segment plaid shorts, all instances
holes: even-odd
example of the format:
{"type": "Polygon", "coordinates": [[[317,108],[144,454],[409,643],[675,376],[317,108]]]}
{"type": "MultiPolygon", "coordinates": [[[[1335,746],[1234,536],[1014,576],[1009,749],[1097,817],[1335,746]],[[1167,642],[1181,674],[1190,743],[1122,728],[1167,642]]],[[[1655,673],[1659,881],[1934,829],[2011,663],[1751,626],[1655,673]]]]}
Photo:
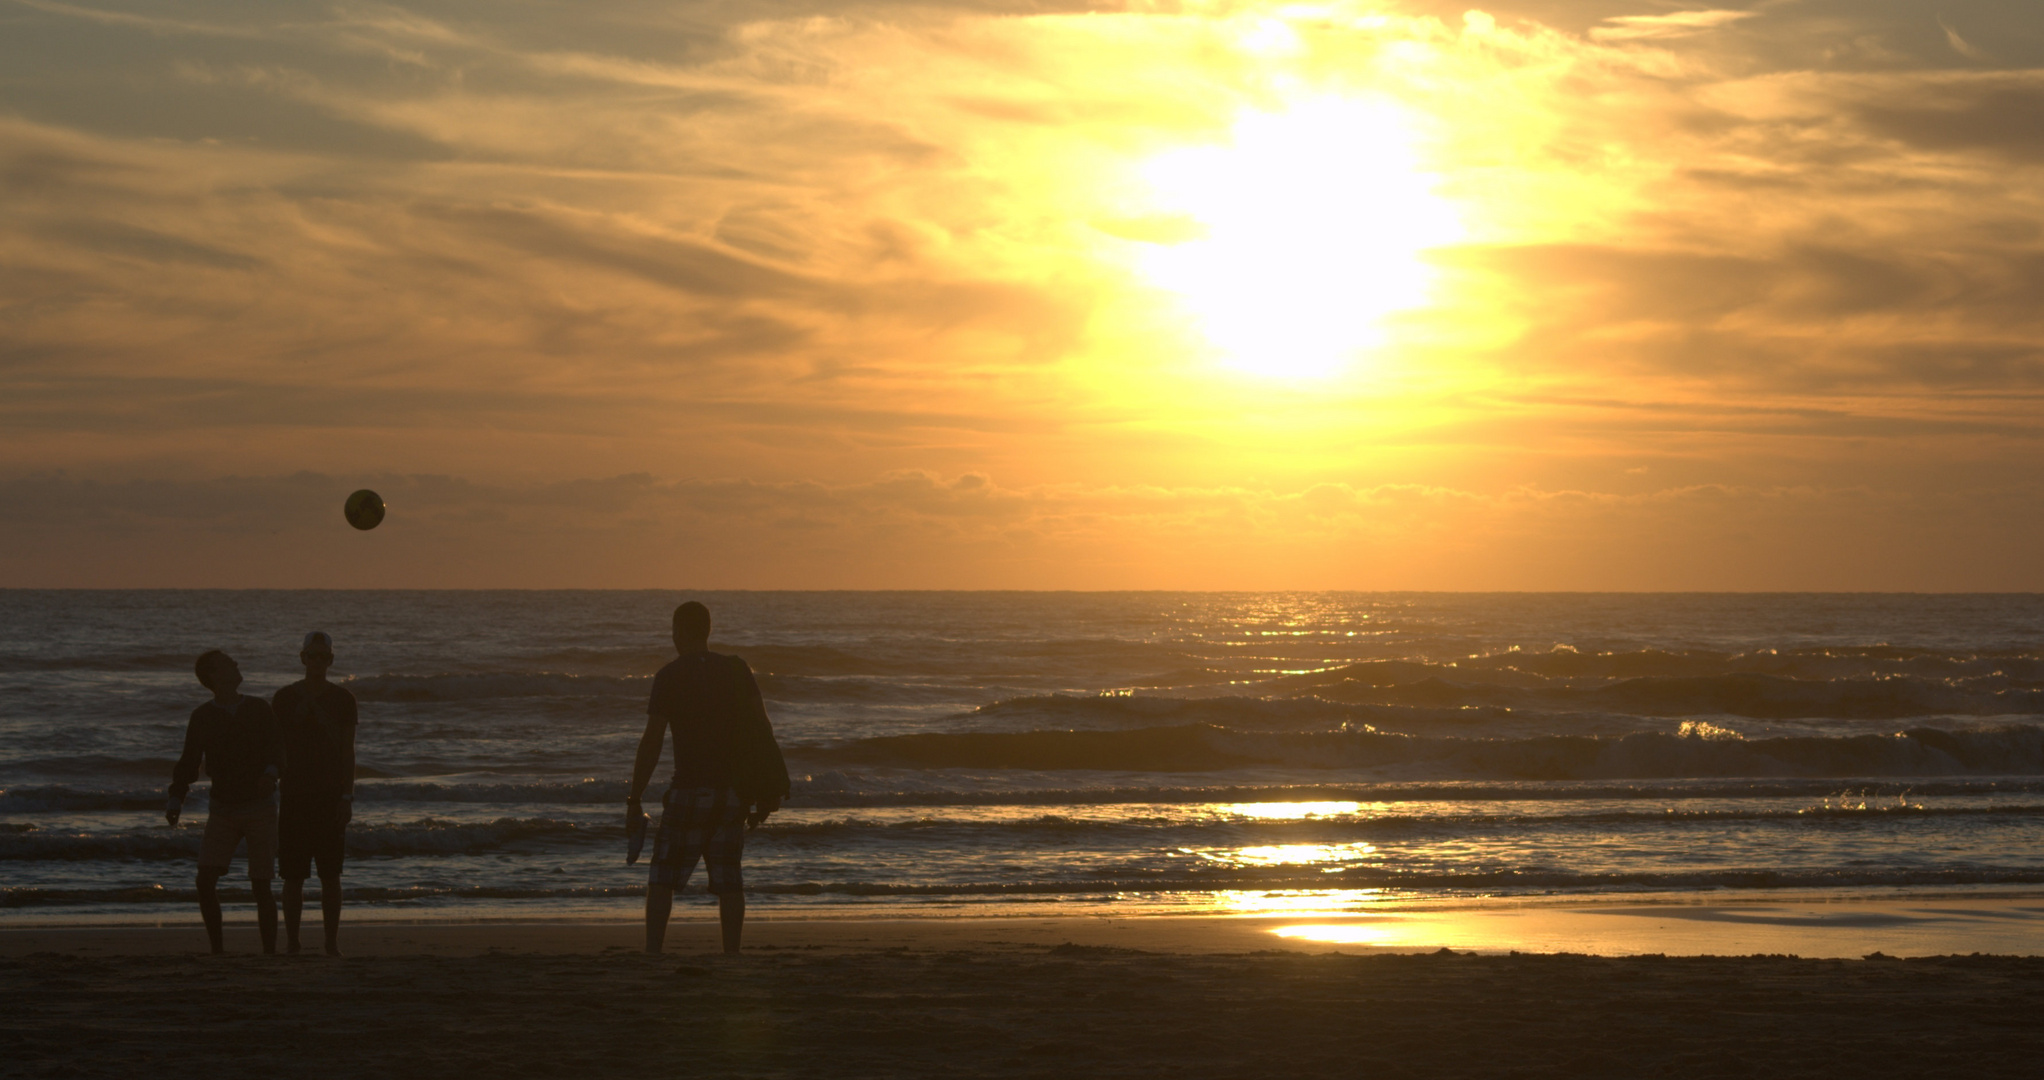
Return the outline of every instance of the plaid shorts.
{"type": "Polygon", "coordinates": [[[649,885],[677,888],[685,885],[699,860],[707,864],[709,892],[716,894],[743,891],[741,865],[747,808],[732,788],[670,787],[665,792],[650,862],[649,885]]]}

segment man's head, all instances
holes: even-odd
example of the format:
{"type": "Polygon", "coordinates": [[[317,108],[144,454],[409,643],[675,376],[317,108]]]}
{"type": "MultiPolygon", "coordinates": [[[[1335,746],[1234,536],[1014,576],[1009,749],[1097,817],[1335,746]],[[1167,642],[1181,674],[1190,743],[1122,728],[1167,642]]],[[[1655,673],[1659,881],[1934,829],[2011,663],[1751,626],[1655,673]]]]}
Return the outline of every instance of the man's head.
{"type": "Polygon", "coordinates": [[[314,630],[306,634],[303,639],[299,656],[301,663],[305,666],[308,677],[316,679],[323,677],[332,664],[334,659],[331,637],[323,631],[314,630]]]}
{"type": "Polygon", "coordinates": [[[220,650],[214,649],[201,654],[195,662],[194,669],[198,681],[210,691],[217,693],[230,693],[236,690],[243,680],[237,664],[229,655],[220,650]]]}
{"type": "Polygon", "coordinates": [[[701,602],[689,601],[678,606],[673,613],[672,622],[673,639],[678,651],[685,653],[703,651],[707,648],[711,625],[711,618],[708,609],[701,602]]]}

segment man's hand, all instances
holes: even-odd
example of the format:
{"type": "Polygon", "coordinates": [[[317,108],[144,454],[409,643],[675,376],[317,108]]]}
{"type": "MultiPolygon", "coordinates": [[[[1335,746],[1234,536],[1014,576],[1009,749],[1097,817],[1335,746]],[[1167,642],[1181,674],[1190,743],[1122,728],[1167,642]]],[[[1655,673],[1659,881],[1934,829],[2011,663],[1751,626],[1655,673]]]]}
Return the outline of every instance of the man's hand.
{"type": "Polygon", "coordinates": [[[746,821],[749,828],[757,828],[774,812],[779,809],[780,803],[778,799],[772,798],[758,800],[754,805],[754,809],[747,815],[746,821]]]}
{"type": "Polygon", "coordinates": [[[336,814],[340,825],[345,828],[352,819],[352,809],[353,803],[352,796],[343,796],[339,798],[336,814]]]}
{"type": "Polygon", "coordinates": [[[174,797],[167,800],[165,814],[168,824],[173,827],[177,826],[181,817],[182,800],[174,797]]]}

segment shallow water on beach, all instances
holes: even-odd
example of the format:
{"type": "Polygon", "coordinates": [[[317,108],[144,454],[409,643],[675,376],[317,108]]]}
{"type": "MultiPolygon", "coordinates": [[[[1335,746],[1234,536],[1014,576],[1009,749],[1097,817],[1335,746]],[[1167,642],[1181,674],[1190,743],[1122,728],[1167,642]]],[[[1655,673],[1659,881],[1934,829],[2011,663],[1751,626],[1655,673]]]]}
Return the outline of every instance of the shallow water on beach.
{"type": "MultiPolygon", "coordinates": [[[[715,648],[745,656],[758,674],[797,782],[791,804],[749,839],[745,874],[754,905],[787,911],[910,913],[1325,909],[1451,897],[1788,890],[1879,891],[2044,887],[2044,598],[2033,596],[705,593],[718,620],[715,648]]],[[[645,870],[624,865],[620,808],[651,673],[673,655],[665,634],[670,592],[0,592],[0,922],[185,918],[204,802],[196,798],[180,830],[161,823],[162,792],[198,689],[190,659],[209,646],[229,649],[262,695],[291,680],[297,639],[312,627],[334,633],[340,677],[362,701],[361,781],[345,886],[365,918],[631,915],[645,870]]]]}

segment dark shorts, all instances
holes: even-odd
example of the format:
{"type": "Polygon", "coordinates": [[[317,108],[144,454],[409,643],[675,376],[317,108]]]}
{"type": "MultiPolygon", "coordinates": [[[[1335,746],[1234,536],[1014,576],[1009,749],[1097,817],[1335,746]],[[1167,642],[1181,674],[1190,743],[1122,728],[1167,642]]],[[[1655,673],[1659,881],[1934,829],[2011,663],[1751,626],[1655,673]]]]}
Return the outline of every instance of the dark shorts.
{"type": "Polygon", "coordinates": [[[294,800],[287,797],[279,809],[277,849],[280,875],[285,881],[298,881],[308,877],[316,861],[320,879],[341,875],[345,846],[345,826],[340,817],[341,800],[332,797],[294,800]]]}
{"type": "Polygon", "coordinates": [[[668,788],[663,797],[663,806],[652,852],[649,885],[679,888],[687,883],[699,860],[707,865],[709,893],[720,894],[742,892],[743,884],[740,863],[744,842],[746,808],[732,788],[668,788]]]}

